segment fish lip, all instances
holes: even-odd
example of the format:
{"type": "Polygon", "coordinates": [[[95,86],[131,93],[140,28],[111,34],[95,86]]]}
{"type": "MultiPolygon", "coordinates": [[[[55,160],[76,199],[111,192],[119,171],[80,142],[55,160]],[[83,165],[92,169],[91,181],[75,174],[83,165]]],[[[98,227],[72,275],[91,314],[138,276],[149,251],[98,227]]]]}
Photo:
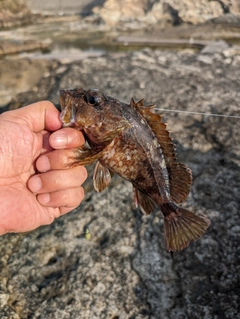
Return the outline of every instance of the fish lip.
{"type": "Polygon", "coordinates": [[[62,90],[60,90],[59,93],[60,98],[59,100],[60,104],[59,102],[62,112],[65,108],[65,106],[66,108],[69,102],[70,96],[68,94],[66,95],[66,91],[62,90]],[[67,103],[65,103],[66,101],[66,96],[68,97],[67,103]]]}
{"type": "Polygon", "coordinates": [[[74,122],[69,122],[65,123],[67,122],[61,122],[63,123],[62,126],[64,128],[69,127],[74,128],[80,130],[84,129],[76,123],[74,122]]]}
{"type": "Polygon", "coordinates": [[[62,90],[59,91],[60,97],[60,106],[62,111],[61,111],[59,116],[60,120],[62,123],[62,127],[72,127],[78,129],[82,129],[78,123],[76,121],[76,107],[72,104],[73,98],[68,94],[66,94],[66,91],[62,90]],[[66,119],[67,117],[67,121],[66,119]]]}
{"type": "MultiPolygon", "coordinates": [[[[70,127],[78,130],[81,131],[85,129],[90,129],[96,127],[96,124],[88,125],[82,125],[77,122],[76,121],[76,115],[77,111],[76,107],[74,103],[75,99],[71,94],[72,90],[59,90],[61,111],[59,117],[63,128],[68,127],[70,127]]],[[[102,121],[101,123],[97,125],[102,126],[102,121]]],[[[84,89],[78,89],[81,91],[84,89]]]]}
{"type": "Polygon", "coordinates": [[[67,122],[64,120],[66,112],[66,110],[64,110],[60,113],[59,117],[61,122],[62,122],[62,126],[63,128],[68,127],[74,128],[80,130],[84,129],[83,128],[82,126],[77,123],[74,116],[71,116],[70,121],[67,121],[67,122]]]}

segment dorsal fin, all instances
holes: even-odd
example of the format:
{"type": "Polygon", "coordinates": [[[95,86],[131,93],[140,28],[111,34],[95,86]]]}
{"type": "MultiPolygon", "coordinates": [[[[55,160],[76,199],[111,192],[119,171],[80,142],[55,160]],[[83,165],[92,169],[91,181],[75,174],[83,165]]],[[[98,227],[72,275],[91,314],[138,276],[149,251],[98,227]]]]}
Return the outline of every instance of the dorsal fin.
{"type": "Polygon", "coordinates": [[[153,106],[152,105],[144,107],[142,103],[142,100],[136,103],[132,100],[131,105],[142,115],[147,122],[151,129],[155,135],[161,147],[166,163],[167,168],[169,175],[170,187],[170,191],[171,197],[174,202],[179,203],[185,201],[190,191],[191,186],[192,182],[192,177],[191,170],[185,165],[177,162],[176,158],[176,154],[175,147],[170,136],[166,128],[166,124],[162,122],[162,118],[161,115],[155,113],[151,110],[153,106]]]}
{"type": "Polygon", "coordinates": [[[138,107],[144,107],[144,99],[142,99],[137,102],[135,102],[133,98],[131,98],[130,105],[132,107],[136,109],[138,109],[138,107]]]}

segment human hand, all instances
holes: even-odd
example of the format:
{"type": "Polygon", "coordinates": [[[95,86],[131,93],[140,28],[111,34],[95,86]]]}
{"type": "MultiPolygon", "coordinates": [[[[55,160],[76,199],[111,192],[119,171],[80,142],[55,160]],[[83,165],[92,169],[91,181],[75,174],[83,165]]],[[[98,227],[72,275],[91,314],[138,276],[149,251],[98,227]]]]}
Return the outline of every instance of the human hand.
{"type": "Polygon", "coordinates": [[[78,206],[84,197],[84,192],[81,184],[85,181],[87,174],[85,167],[81,166],[70,168],[67,166],[70,162],[73,155],[71,148],[78,147],[84,143],[84,139],[82,133],[72,128],[66,128],[60,129],[62,124],[59,118],[59,112],[50,101],[42,101],[17,110],[6,112],[0,115],[0,133],[1,137],[0,154],[0,235],[9,232],[22,232],[32,230],[44,224],[49,224],[56,218],[70,211],[78,206]]]}

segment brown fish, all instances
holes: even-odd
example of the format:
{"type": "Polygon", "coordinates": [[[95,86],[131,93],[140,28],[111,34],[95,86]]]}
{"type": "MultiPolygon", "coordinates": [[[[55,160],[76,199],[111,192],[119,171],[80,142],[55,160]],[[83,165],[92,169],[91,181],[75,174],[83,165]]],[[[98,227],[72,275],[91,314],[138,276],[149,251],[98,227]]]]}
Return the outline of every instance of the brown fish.
{"type": "Polygon", "coordinates": [[[84,133],[88,145],[77,149],[74,165],[86,165],[97,161],[94,172],[94,188],[100,192],[106,188],[110,182],[112,175],[116,173],[133,184],[135,201],[144,214],[150,214],[155,208],[155,204],[160,208],[164,216],[164,237],[166,249],[172,251],[183,249],[191,242],[201,237],[211,223],[204,215],[197,215],[188,210],[181,208],[176,205],[185,201],[190,191],[192,180],[191,170],[185,165],[177,162],[174,146],[164,123],[159,115],[152,112],[153,106],[144,106],[142,99],[137,103],[132,99],[129,105],[108,96],[95,89],[85,90],[80,88],[78,89],[60,91],[60,103],[62,111],[60,116],[64,127],[74,127],[84,133]]]}

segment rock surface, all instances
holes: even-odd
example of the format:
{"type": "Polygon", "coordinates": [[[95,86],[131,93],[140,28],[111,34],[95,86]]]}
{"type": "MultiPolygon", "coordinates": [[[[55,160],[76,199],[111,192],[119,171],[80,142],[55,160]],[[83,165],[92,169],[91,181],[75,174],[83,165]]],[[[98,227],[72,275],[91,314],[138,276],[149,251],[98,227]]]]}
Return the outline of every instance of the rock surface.
{"type": "MultiPolygon", "coordinates": [[[[195,24],[204,23],[207,21],[219,18],[227,14],[233,15],[233,20],[238,18],[240,14],[240,4],[238,0],[198,0],[194,1],[188,0],[118,0],[82,0],[81,3],[77,0],[62,1],[54,0],[50,1],[24,0],[2,0],[0,3],[0,28],[8,28],[14,25],[28,24],[41,18],[35,15],[30,16],[30,10],[34,13],[42,14],[65,15],[90,15],[95,16],[95,21],[102,22],[109,28],[128,29],[137,29],[157,25],[164,27],[171,25],[176,25],[182,23],[195,24]]],[[[90,23],[93,20],[90,17],[90,23]]],[[[85,19],[81,16],[81,20],[85,19]]]]}
{"type": "Polygon", "coordinates": [[[24,0],[1,0],[0,3],[0,29],[5,28],[10,28],[14,26],[22,25],[23,24],[32,22],[32,16],[30,11],[26,5],[26,4],[24,0]]]}
{"type": "Polygon", "coordinates": [[[203,23],[207,21],[218,17],[226,13],[230,13],[240,15],[240,5],[238,0],[226,0],[220,1],[198,0],[194,1],[184,0],[157,0],[153,1],[149,0],[134,1],[130,0],[106,0],[103,5],[93,9],[94,13],[99,15],[103,19],[105,23],[111,26],[115,26],[127,21],[136,20],[152,24],[158,23],[165,24],[171,21],[173,25],[181,22],[179,21],[195,24],[203,23]]]}
{"type": "Polygon", "coordinates": [[[78,0],[64,1],[54,0],[50,1],[24,0],[1,0],[0,5],[0,56],[22,52],[51,50],[55,47],[60,47],[64,43],[85,47],[100,46],[120,45],[113,41],[121,35],[128,33],[134,36],[151,36],[159,41],[154,41],[155,45],[161,45],[167,47],[179,47],[178,41],[185,40],[191,42],[200,39],[216,40],[221,39],[239,40],[240,36],[239,28],[240,24],[240,5],[238,1],[230,0],[219,1],[199,0],[195,1],[183,0],[168,0],[164,1],[156,0],[93,0],[83,0],[80,4],[78,0]],[[55,9],[55,15],[46,16],[44,11],[47,7],[55,9]],[[16,27],[13,32],[5,30],[16,27]],[[39,9],[35,15],[35,4],[39,9]],[[22,26],[19,31],[18,26],[22,26]]]}
{"type": "MultiPolygon", "coordinates": [[[[0,317],[4,319],[39,319],[98,318],[141,319],[145,318],[160,319],[191,318],[195,319],[240,318],[239,274],[240,268],[240,230],[239,211],[240,169],[239,118],[216,117],[162,111],[177,147],[179,160],[192,168],[194,180],[191,194],[184,206],[197,212],[206,214],[211,220],[211,226],[204,236],[184,250],[170,254],[165,251],[163,243],[163,222],[160,210],[149,216],[142,216],[133,206],[130,184],[116,177],[107,190],[100,194],[93,191],[90,178],[86,184],[86,198],[80,207],[71,213],[58,219],[51,225],[40,228],[27,234],[10,234],[0,237],[0,317]],[[91,233],[91,239],[86,241],[84,234],[87,227],[91,233]]],[[[27,92],[16,95],[8,107],[15,108],[45,98],[58,103],[58,90],[77,87],[95,87],[126,102],[133,96],[137,99],[146,98],[146,104],[155,103],[160,108],[193,112],[214,113],[232,116],[240,116],[240,97],[239,93],[240,55],[226,56],[220,52],[212,51],[196,53],[190,50],[173,52],[146,49],[129,53],[114,53],[67,64],[53,62],[51,70],[38,80],[27,92]]],[[[19,64],[27,64],[26,60],[18,60],[19,64]]],[[[45,64],[44,69],[49,71],[49,66],[45,64]]]]}

